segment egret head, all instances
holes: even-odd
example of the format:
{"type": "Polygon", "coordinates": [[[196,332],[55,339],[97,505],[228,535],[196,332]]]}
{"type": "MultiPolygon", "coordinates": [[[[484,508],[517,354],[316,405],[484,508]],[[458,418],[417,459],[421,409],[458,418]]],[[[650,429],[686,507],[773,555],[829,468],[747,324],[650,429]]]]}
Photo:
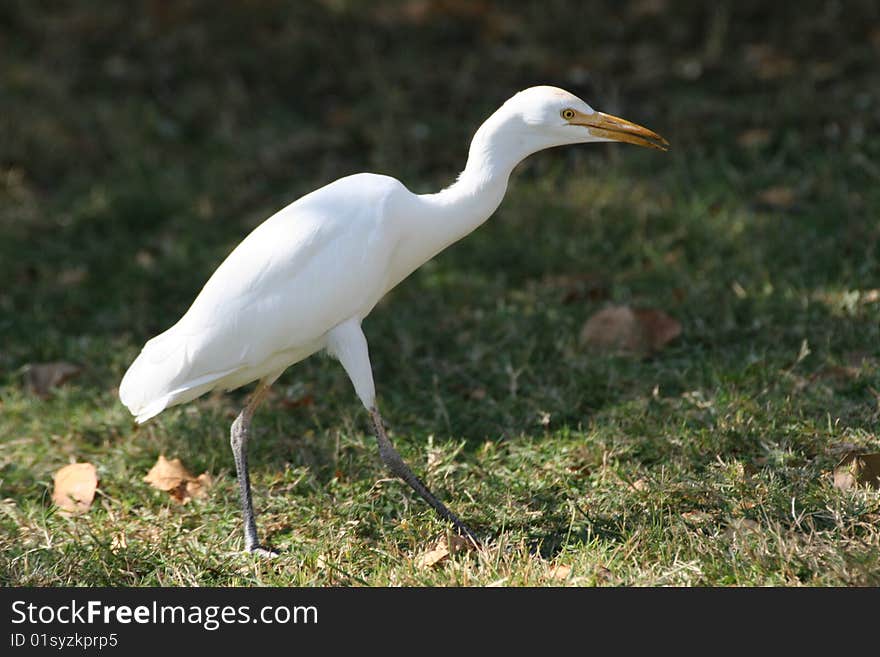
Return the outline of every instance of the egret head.
{"type": "Polygon", "coordinates": [[[587,103],[563,89],[549,86],[538,86],[523,90],[508,100],[502,108],[507,117],[508,125],[516,130],[528,141],[533,152],[545,148],[569,144],[608,141],[619,141],[666,151],[669,144],[664,138],[650,130],[627,120],[594,110],[587,103]]]}

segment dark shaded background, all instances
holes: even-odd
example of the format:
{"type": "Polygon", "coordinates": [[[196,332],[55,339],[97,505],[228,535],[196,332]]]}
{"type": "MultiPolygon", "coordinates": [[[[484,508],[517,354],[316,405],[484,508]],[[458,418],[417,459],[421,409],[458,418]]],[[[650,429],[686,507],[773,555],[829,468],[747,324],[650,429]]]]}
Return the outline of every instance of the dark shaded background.
{"type": "MultiPolygon", "coordinates": [[[[833,213],[845,212],[848,229],[814,257],[824,259],[822,281],[838,271],[834,256],[862,259],[859,277],[876,277],[877,230],[869,210],[878,180],[878,164],[880,8],[876,2],[674,2],[666,0],[506,2],[451,0],[412,0],[397,2],[194,2],[188,1],[36,3],[18,0],[0,6],[0,204],[0,278],[0,367],[13,370],[24,362],[63,356],[66,335],[113,335],[137,344],[175,321],[217,263],[251,226],[308,190],[351,172],[370,170],[398,176],[417,192],[445,186],[463,166],[468,142],[477,124],[515,91],[536,83],[564,86],[598,107],[654,128],[672,140],[674,151],[663,164],[640,153],[599,148],[538,155],[519,175],[539,178],[563,156],[575,172],[621,161],[644,180],[677,161],[676,192],[708,193],[707,208],[724,196],[752,200],[761,187],[781,184],[798,186],[801,198],[836,198],[833,213]],[[816,158],[825,155],[852,186],[843,200],[825,182],[816,158]],[[700,179],[707,164],[715,179],[700,179]]],[[[511,277],[532,275],[527,258],[504,263],[511,277]]],[[[830,217],[811,227],[820,235],[842,217],[830,217]]]]}

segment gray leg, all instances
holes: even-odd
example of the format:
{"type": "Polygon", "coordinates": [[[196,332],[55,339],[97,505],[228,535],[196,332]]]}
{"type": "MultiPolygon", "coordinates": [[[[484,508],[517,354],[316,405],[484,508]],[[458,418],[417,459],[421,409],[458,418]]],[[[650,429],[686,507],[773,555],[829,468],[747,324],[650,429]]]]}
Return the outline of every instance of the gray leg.
{"type": "Polygon", "coordinates": [[[264,382],[260,382],[248,403],[234,421],[231,428],[231,443],[239,484],[240,496],[243,513],[245,542],[245,549],[249,552],[265,556],[276,556],[276,553],[261,546],[258,541],[251,492],[246,451],[251,421],[256,408],[265,396],[269,386],[264,382]]]}
{"type": "Polygon", "coordinates": [[[403,480],[429,504],[442,518],[452,523],[455,528],[472,542],[477,547],[482,545],[474,532],[433,495],[424,483],[410,469],[396,450],[387,435],[380,414],[374,406],[370,412],[376,435],[381,459],[390,470],[394,474],[403,480]]]}
{"type": "Polygon", "coordinates": [[[377,438],[380,457],[393,474],[402,479],[414,490],[444,519],[452,523],[456,529],[478,546],[480,543],[473,532],[442,504],[404,462],[388,438],[376,406],[375,390],[366,339],[362,331],[359,318],[354,317],[338,325],[328,333],[327,351],[336,356],[340,361],[349,376],[362,403],[371,415],[377,438]]]}

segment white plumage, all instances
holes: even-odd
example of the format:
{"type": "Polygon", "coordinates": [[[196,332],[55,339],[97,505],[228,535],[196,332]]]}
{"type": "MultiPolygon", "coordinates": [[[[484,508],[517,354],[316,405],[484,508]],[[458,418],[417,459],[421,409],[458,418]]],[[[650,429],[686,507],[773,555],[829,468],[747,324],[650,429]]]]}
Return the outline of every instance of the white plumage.
{"type": "Polygon", "coordinates": [[[186,402],[214,388],[230,390],[265,377],[276,378],[286,367],[326,347],[328,330],[350,318],[364,318],[385,292],[395,269],[391,256],[400,230],[389,213],[378,211],[392,193],[404,189],[394,178],[370,174],[359,174],[338,180],[305,196],[269,218],[244,239],[213,274],[185,315],[170,329],[149,341],[124,377],[120,387],[120,398],[141,423],[170,406],[186,402]]]}
{"type": "Polygon", "coordinates": [[[466,168],[452,186],[436,194],[416,195],[392,177],[366,173],[344,177],[299,199],[265,221],[248,235],[215,271],[184,316],[172,328],[148,341],[121,381],[119,397],[140,422],[216,388],[230,390],[259,379],[261,383],[254,398],[233,426],[232,440],[244,506],[247,549],[258,550],[252,512],[244,447],[251,415],[263,392],[287,367],[324,348],[337,357],[346,370],[362,403],[372,414],[383,460],[443,515],[471,537],[472,533],[415,479],[388,442],[378,414],[366,340],[359,327],[383,295],[430,258],[483,223],[501,203],[512,169],[529,154],[553,146],[594,141],[624,141],[664,149],[666,142],[659,135],[627,121],[597,112],[568,92],[552,87],[533,87],[512,97],[479,128],[472,142],[466,168]]]}

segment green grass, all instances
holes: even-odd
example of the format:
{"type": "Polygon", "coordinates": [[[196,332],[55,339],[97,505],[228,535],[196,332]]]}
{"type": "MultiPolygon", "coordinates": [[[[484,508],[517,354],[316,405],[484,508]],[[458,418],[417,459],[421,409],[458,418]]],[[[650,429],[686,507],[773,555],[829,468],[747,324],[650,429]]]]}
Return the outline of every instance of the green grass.
{"type": "Polygon", "coordinates": [[[348,2],[280,3],[144,3],[136,8],[85,2],[52,12],[21,1],[0,8],[4,54],[0,64],[0,492],[0,584],[18,585],[880,585],[880,494],[876,489],[836,490],[827,474],[849,448],[880,452],[880,304],[864,294],[880,286],[880,108],[876,2],[774,10],[756,2],[670,8],[661,15],[633,15],[635,4],[556,2],[473,15],[440,10],[426,20],[390,1],[378,8],[348,2]],[[396,175],[416,191],[438,189],[463,166],[468,139],[479,122],[512,92],[534,83],[558,84],[669,137],[674,149],[665,155],[624,146],[585,146],[538,154],[517,170],[503,207],[487,225],[409,277],[365,321],[382,409],[400,452],[448,506],[490,540],[485,552],[460,554],[434,568],[419,568],[417,558],[447,530],[428,508],[381,467],[365,416],[339,364],[318,356],[289,369],[256,417],[250,455],[260,534],[283,554],[268,563],[244,555],[228,428],[247,392],[208,396],[137,427],[116,397],[116,385],[143,342],[176,321],[225,254],[258,222],[299,195],[344,174],[368,169],[396,175]],[[649,359],[588,353],[577,342],[583,321],[610,302],[661,308],[683,322],[682,338],[649,359]],[[97,465],[101,488],[89,514],[71,519],[56,512],[50,498],[53,472],[73,459],[97,465]],[[141,480],[161,452],[215,478],[209,497],[180,506],[141,480]],[[48,360],[76,361],[85,371],[44,400],[25,388],[23,367],[48,360]],[[796,201],[780,208],[760,203],[759,193],[773,186],[790,188],[796,201]],[[572,279],[587,275],[600,282],[592,295],[572,296],[572,279]],[[766,139],[747,146],[737,139],[746,129],[766,129],[766,139]],[[552,577],[558,565],[571,567],[567,579],[552,577]],[[311,395],[312,405],[288,406],[311,395]]]}

